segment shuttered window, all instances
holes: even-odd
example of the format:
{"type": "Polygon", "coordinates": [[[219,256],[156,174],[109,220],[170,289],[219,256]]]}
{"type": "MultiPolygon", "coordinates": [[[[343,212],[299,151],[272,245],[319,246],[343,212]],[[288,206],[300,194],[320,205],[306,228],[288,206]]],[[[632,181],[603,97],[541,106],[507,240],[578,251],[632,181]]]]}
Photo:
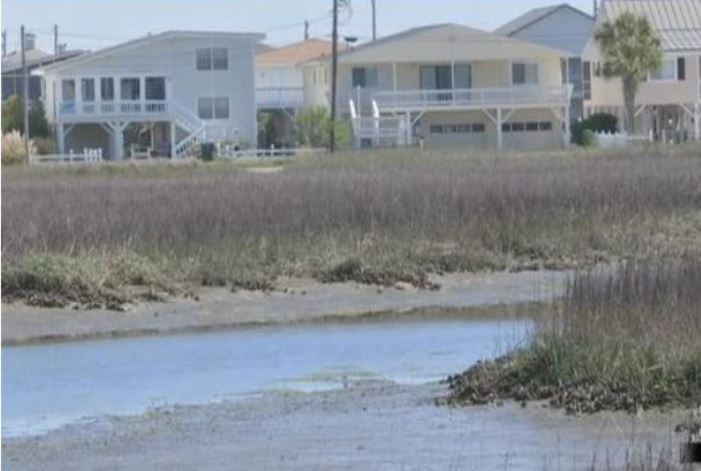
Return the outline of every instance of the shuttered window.
{"type": "Polygon", "coordinates": [[[677,67],[678,71],[677,76],[679,81],[683,81],[686,80],[686,65],[685,58],[683,57],[679,57],[677,61],[677,67]]]}

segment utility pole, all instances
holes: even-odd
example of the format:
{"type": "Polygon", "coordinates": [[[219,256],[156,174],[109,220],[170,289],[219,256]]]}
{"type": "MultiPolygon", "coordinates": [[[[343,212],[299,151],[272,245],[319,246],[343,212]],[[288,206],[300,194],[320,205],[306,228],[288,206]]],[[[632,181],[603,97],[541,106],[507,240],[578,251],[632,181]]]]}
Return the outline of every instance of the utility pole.
{"type": "Polygon", "coordinates": [[[376,0],[371,0],[372,8],[372,39],[374,42],[377,38],[377,34],[376,15],[376,0]]]}
{"type": "Polygon", "coordinates": [[[338,4],[339,0],[333,0],[333,16],[332,39],[332,63],[331,112],[330,145],[330,151],[333,155],[335,151],[336,145],[336,137],[335,133],[336,121],[337,84],[338,62],[338,4]]]}
{"type": "Polygon", "coordinates": [[[58,29],[58,25],[56,24],[55,23],[53,31],[54,35],[54,55],[58,57],[59,51],[59,44],[58,29]]]}
{"type": "Polygon", "coordinates": [[[21,27],[21,57],[23,86],[22,99],[23,112],[24,132],[24,144],[27,163],[29,160],[29,118],[28,113],[29,91],[28,75],[27,71],[26,56],[26,43],[25,45],[26,37],[24,24],[21,27]]]}
{"type": "Polygon", "coordinates": [[[310,29],[309,21],[305,21],[304,24],[304,39],[305,41],[309,40],[309,27],[310,29]]]}
{"type": "Polygon", "coordinates": [[[6,56],[7,52],[7,32],[8,31],[4,30],[2,32],[2,58],[4,58],[6,56]]]}

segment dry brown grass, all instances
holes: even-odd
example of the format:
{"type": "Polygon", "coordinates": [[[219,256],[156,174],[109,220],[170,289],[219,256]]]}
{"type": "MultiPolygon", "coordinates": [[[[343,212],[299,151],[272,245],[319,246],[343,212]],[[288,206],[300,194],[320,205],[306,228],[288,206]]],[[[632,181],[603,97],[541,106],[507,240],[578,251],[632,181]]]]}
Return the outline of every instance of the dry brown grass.
{"type": "Polygon", "coordinates": [[[142,259],[168,279],[198,284],[247,284],[249,280],[268,280],[280,275],[311,275],[328,280],[352,278],[390,284],[399,279],[422,284],[428,272],[575,266],[579,264],[701,249],[701,159],[695,149],[676,155],[630,155],[466,158],[454,155],[385,153],[307,159],[274,173],[252,173],[242,167],[224,164],[128,167],[108,166],[97,169],[7,169],[3,176],[3,270],[23,271],[38,257],[59,255],[81,260],[97,259],[101,268],[114,265],[103,260],[125,252],[142,259]],[[354,268],[353,273],[344,273],[345,266],[354,268]]]}

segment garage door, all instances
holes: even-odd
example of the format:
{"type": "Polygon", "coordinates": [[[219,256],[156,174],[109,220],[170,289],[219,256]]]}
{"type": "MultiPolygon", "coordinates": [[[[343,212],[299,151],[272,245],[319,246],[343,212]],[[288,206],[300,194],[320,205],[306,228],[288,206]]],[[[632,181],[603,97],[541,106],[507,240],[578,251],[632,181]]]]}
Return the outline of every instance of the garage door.
{"type": "Polygon", "coordinates": [[[436,148],[463,148],[486,149],[487,143],[485,124],[481,123],[467,123],[463,124],[431,124],[429,128],[429,146],[436,148]]]}
{"type": "Polygon", "coordinates": [[[554,129],[554,125],[551,121],[514,122],[506,123],[502,126],[504,148],[514,150],[538,150],[556,148],[561,147],[561,135],[554,129]]]}

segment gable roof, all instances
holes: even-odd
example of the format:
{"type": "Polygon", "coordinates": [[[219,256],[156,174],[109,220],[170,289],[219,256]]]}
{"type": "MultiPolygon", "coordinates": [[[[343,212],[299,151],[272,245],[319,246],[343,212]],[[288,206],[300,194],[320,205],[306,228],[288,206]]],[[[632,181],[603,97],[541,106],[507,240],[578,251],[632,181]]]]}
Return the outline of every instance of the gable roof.
{"type": "MultiPolygon", "coordinates": [[[[321,58],[331,54],[333,42],[316,38],[312,38],[307,40],[262,52],[256,55],[256,66],[276,66],[281,65],[294,66],[303,62],[321,58]]],[[[347,46],[338,44],[343,51],[347,46]]]]}
{"type": "MultiPolygon", "coordinates": [[[[85,53],[87,51],[77,50],[70,50],[61,52],[56,55],[47,53],[38,49],[27,50],[25,55],[27,68],[31,69],[36,67],[70,59],[85,53]]],[[[17,51],[13,51],[2,58],[2,73],[4,74],[22,69],[22,65],[21,54],[17,51]]]]}
{"type": "Polygon", "coordinates": [[[593,21],[594,17],[566,3],[555,5],[537,8],[530,10],[498,28],[493,33],[506,36],[511,36],[539,21],[561,10],[566,9],[577,13],[593,21]]]}
{"type": "Polygon", "coordinates": [[[223,38],[234,39],[238,38],[252,40],[256,42],[261,41],[265,39],[265,35],[261,33],[247,33],[227,32],[205,31],[187,31],[175,30],[149,35],[126,42],[105,48],[97,51],[81,55],[75,58],[42,67],[34,73],[40,75],[47,71],[53,71],[99,59],[112,54],[129,50],[155,41],[187,38],[198,39],[223,38]]]}
{"type": "Polygon", "coordinates": [[[458,24],[444,23],[413,28],[359,46],[339,55],[339,62],[348,64],[404,62],[433,62],[451,60],[461,61],[476,60],[522,59],[537,58],[550,55],[566,56],[567,53],[544,46],[498,35],[458,24]]]}
{"type": "Polygon", "coordinates": [[[664,51],[671,52],[696,51],[701,49],[701,0],[604,0],[598,19],[600,23],[607,21],[614,20],[625,12],[631,12],[639,16],[647,17],[659,35],[664,51]]]}

